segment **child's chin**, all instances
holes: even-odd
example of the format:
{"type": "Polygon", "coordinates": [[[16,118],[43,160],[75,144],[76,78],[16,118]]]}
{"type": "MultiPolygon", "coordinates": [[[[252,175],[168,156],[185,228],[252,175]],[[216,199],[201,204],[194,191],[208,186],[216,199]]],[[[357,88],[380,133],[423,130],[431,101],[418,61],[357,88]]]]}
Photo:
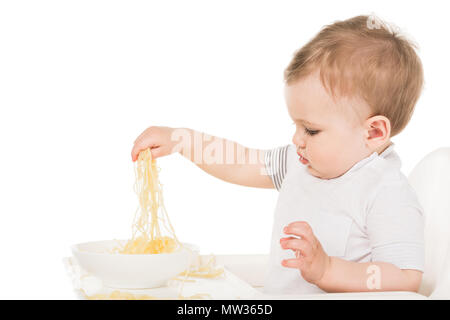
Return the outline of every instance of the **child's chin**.
{"type": "Polygon", "coordinates": [[[314,169],[308,164],[307,167],[308,172],[312,175],[317,178],[324,179],[331,179],[325,177],[320,173],[314,169]]]}
{"type": "Polygon", "coordinates": [[[310,174],[318,178],[321,178],[320,174],[309,165],[311,164],[308,164],[307,166],[307,170],[311,173],[310,174]]]}

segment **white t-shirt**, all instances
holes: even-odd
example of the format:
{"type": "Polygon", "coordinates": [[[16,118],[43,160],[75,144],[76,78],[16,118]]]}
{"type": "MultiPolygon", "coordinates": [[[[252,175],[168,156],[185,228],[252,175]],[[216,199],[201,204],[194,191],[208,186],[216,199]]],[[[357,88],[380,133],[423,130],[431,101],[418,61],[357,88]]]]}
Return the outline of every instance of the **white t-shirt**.
{"type": "Polygon", "coordinates": [[[265,279],[264,292],[271,294],[291,294],[324,292],[320,288],[304,280],[299,270],[282,266],[281,260],[295,258],[294,251],[282,249],[279,240],[287,235],[283,233],[283,228],[293,221],[305,221],[309,223],[315,235],[328,255],[356,262],[388,262],[402,269],[413,269],[424,271],[424,213],[415,193],[404,174],[400,171],[401,163],[392,143],[380,156],[376,151],[368,157],[358,162],[342,176],[330,180],[317,178],[309,173],[306,166],[300,162],[294,145],[288,145],[265,151],[265,165],[279,194],[274,217],[268,272],[265,279]]]}

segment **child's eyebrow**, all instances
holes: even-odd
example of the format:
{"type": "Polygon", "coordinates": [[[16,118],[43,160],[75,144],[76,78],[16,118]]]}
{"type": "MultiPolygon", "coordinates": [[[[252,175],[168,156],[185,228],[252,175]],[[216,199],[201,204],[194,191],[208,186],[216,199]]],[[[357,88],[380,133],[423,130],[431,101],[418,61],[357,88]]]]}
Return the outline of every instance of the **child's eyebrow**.
{"type": "Polygon", "coordinates": [[[309,125],[314,126],[320,126],[319,124],[315,124],[311,122],[301,119],[295,119],[295,121],[302,122],[309,125]]]}

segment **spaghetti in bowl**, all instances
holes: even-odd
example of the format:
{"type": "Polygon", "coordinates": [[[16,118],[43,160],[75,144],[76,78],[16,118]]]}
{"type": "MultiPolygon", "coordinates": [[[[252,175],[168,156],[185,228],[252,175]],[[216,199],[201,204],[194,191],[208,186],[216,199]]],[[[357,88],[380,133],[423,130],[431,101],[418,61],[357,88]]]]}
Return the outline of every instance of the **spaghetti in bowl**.
{"type": "Polygon", "coordinates": [[[139,200],[139,206],[136,211],[132,227],[132,234],[130,240],[112,240],[82,243],[72,246],[72,252],[81,267],[90,274],[102,280],[104,285],[115,288],[134,289],[155,288],[165,285],[168,280],[185,271],[189,273],[190,264],[198,258],[198,249],[192,245],[181,243],[176,236],[165,207],[163,197],[162,186],[159,180],[159,169],[149,147],[139,153],[135,166],[135,181],[134,188],[139,200]]]}
{"type": "Polygon", "coordinates": [[[165,285],[167,281],[188,269],[191,263],[195,262],[198,258],[198,248],[191,244],[184,243],[178,248],[170,253],[144,254],[132,254],[114,253],[113,251],[118,245],[127,243],[126,241],[112,240],[107,240],[103,241],[87,242],[74,245],[71,247],[73,255],[83,269],[92,275],[102,280],[104,285],[112,288],[133,289],[144,289],[160,287],[165,285]]]}

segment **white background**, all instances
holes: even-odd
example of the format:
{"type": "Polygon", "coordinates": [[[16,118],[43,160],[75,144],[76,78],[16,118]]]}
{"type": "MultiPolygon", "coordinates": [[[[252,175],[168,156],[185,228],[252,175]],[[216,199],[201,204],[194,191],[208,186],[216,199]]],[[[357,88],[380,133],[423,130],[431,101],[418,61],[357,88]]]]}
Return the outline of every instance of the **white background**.
{"type": "MultiPolygon", "coordinates": [[[[289,143],[294,129],[288,116],[284,100],[282,74],[294,51],[311,39],[324,25],[361,14],[375,13],[389,22],[393,22],[419,44],[425,72],[426,86],[410,124],[394,141],[406,174],[428,153],[439,147],[449,146],[448,57],[448,12],[444,7],[445,1],[416,4],[410,1],[159,1],[4,1],[0,2],[0,135],[1,139],[0,194],[0,298],[74,298],[71,284],[64,271],[62,258],[70,254],[70,245],[86,241],[129,237],[137,200],[133,190],[134,174],[130,154],[132,142],[149,125],[184,126],[230,139],[253,148],[271,148],[289,143]]],[[[179,239],[200,245],[202,253],[268,253],[273,211],[278,197],[275,190],[249,188],[230,184],[208,175],[180,155],[174,154],[159,160],[166,205],[179,239]]]]}

